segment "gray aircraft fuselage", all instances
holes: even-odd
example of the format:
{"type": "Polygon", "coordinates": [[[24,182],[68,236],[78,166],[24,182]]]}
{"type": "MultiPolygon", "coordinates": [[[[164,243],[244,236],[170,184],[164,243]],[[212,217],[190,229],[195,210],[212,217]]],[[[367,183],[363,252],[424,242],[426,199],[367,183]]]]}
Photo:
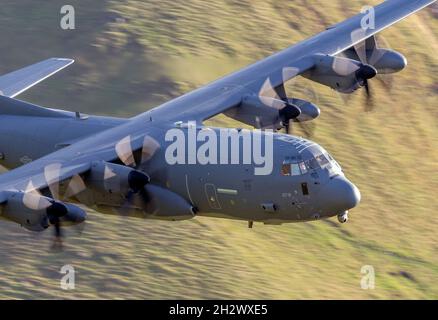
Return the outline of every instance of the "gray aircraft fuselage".
{"type": "MultiPolygon", "coordinates": [[[[172,143],[165,140],[166,131],[173,128],[152,121],[144,124],[144,133],[157,141],[161,145],[152,159],[138,169],[148,174],[155,185],[161,186],[179,195],[197,208],[197,215],[263,222],[270,224],[316,220],[343,214],[360,202],[360,191],[345,177],[339,165],[322,147],[308,140],[289,135],[273,133],[273,152],[272,173],[265,175],[254,175],[254,164],[168,164],[165,156],[166,148],[172,143]]],[[[0,164],[11,169],[67,146],[75,141],[114,127],[128,120],[115,118],[91,116],[85,119],[80,117],[52,118],[25,116],[1,115],[0,120],[0,164]]],[[[94,191],[91,206],[104,213],[114,214],[121,202],[119,197],[100,194],[94,191]]],[[[140,209],[133,208],[134,215],[146,218],[151,217],[140,209]]],[[[219,136],[219,128],[211,128],[219,136]]]]}

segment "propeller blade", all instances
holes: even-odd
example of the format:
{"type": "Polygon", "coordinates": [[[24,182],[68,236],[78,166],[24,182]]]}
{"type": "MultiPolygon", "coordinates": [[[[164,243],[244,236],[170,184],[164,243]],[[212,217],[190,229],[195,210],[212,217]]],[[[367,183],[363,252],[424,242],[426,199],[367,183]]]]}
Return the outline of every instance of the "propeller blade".
{"type": "Polygon", "coordinates": [[[51,194],[53,199],[58,200],[59,198],[59,185],[60,181],[61,169],[62,165],[59,163],[53,163],[55,164],[50,164],[45,167],[44,169],[44,173],[45,179],[47,183],[51,194]]]}
{"type": "Polygon", "coordinates": [[[292,120],[288,120],[285,124],[285,130],[286,134],[291,135],[293,134],[293,130],[292,126],[293,124],[292,120]]]}
{"type": "Polygon", "coordinates": [[[367,57],[367,64],[374,65],[372,66],[376,65],[383,56],[384,55],[384,51],[378,50],[379,46],[378,45],[377,38],[378,37],[375,36],[368,38],[365,42],[367,57]]]}
{"type": "Polygon", "coordinates": [[[53,222],[54,228],[55,237],[57,238],[61,238],[62,237],[61,224],[58,218],[57,221],[53,222]]]}
{"type": "Polygon", "coordinates": [[[149,136],[145,136],[143,143],[141,159],[141,164],[143,164],[150,160],[154,155],[159,148],[160,148],[160,144],[156,140],[149,136]]]}
{"type": "Polygon", "coordinates": [[[129,174],[129,181],[130,189],[128,193],[126,194],[125,199],[123,203],[117,211],[121,214],[125,216],[129,214],[129,212],[133,206],[136,202],[141,201],[141,206],[145,200],[143,199],[145,187],[150,181],[150,177],[149,176],[138,171],[134,171],[129,174]]]}
{"type": "Polygon", "coordinates": [[[364,81],[364,85],[366,96],[366,101],[365,110],[366,112],[370,112],[374,110],[374,101],[371,88],[368,80],[366,80],[364,81]]]}
{"type": "Polygon", "coordinates": [[[282,85],[278,86],[275,88],[274,89],[278,96],[282,101],[287,102],[288,99],[286,91],[283,83],[282,85]]]}
{"type": "Polygon", "coordinates": [[[366,47],[366,41],[361,41],[364,37],[367,31],[361,28],[355,30],[351,33],[351,37],[352,43],[356,43],[357,44],[353,46],[359,59],[362,64],[368,64],[367,52],[366,47]]]}
{"type": "Polygon", "coordinates": [[[134,167],[137,165],[136,164],[131,144],[131,136],[127,136],[121,140],[116,144],[115,149],[117,154],[119,158],[126,166],[134,167]]]}
{"type": "Polygon", "coordinates": [[[59,220],[53,224],[54,228],[54,237],[52,245],[52,250],[57,251],[63,251],[63,241],[62,239],[63,237],[61,229],[61,224],[59,220]]]}
{"type": "MultiPolygon", "coordinates": [[[[282,83],[274,88],[270,78],[266,79],[259,93],[259,99],[266,105],[279,111],[279,119],[287,134],[292,134],[293,130],[292,126],[294,121],[299,122],[297,119],[301,113],[301,109],[290,102],[284,84],[289,80],[294,79],[299,73],[299,69],[294,67],[286,67],[282,69],[282,83]]],[[[333,68],[339,72],[348,75],[358,71],[360,68],[360,64],[349,59],[341,58],[335,58],[335,62],[333,68]]],[[[304,132],[309,136],[314,133],[311,129],[306,129],[306,125],[301,123],[304,132]]],[[[260,122],[260,120],[256,118],[256,121],[260,122]]]]}
{"type": "Polygon", "coordinates": [[[35,210],[41,210],[46,209],[53,204],[47,198],[42,196],[39,192],[33,185],[32,181],[29,181],[24,193],[23,200],[24,205],[30,209],[35,210]]]}
{"type": "Polygon", "coordinates": [[[65,197],[68,198],[74,197],[86,189],[86,187],[85,183],[82,178],[78,175],[74,175],[71,179],[68,185],[65,193],[65,197]]]}
{"type": "Polygon", "coordinates": [[[68,211],[65,205],[61,203],[54,201],[51,206],[50,206],[46,209],[47,211],[47,216],[51,225],[54,227],[54,242],[52,247],[58,249],[62,248],[62,237],[61,222],[61,218],[67,215],[68,211]]]}
{"type": "Polygon", "coordinates": [[[369,83],[367,79],[365,79],[364,84],[365,91],[368,99],[371,97],[371,91],[370,93],[369,83]]]}
{"type": "Polygon", "coordinates": [[[261,102],[267,106],[279,110],[285,107],[285,103],[284,102],[280,97],[277,92],[273,87],[271,83],[271,80],[268,78],[264,83],[258,95],[261,102]]]}
{"type": "Polygon", "coordinates": [[[335,56],[334,59],[332,66],[333,71],[337,74],[341,76],[348,76],[356,72],[360,69],[360,67],[359,63],[353,60],[342,57],[335,56]]]}

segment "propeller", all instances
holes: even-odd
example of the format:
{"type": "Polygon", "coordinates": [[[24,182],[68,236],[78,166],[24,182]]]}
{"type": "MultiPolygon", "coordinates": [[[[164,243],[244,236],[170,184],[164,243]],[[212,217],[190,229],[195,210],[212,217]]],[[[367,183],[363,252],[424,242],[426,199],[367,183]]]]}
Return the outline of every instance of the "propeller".
{"type": "MultiPolygon", "coordinates": [[[[62,249],[62,240],[64,235],[62,229],[63,224],[73,224],[80,235],[85,227],[85,218],[77,222],[75,215],[70,215],[68,210],[75,210],[73,206],[62,202],[60,187],[63,168],[61,163],[48,164],[44,169],[44,176],[48,188],[47,193],[50,193],[49,198],[42,194],[35,188],[31,181],[27,186],[23,200],[26,206],[38,210],[46,210],[47,214],[47,226],[53,226],[54,232],[54,238],[53,249],[62,249]]],[[[127,166],[135,168],[142,165],[152,158],[160,146],[158,142],[149,136],[144,137],[141,149],[133,150],[131,144],[131,136],[127,136],[120,140],[115,146],[116,152],[121,162],[127,166]]],[[[145,187],[150,180],[149,176],[138,171],[132,171],[128,177],[128,181],[130,188],[120,209],[123,212],[129,209],[133,201],[135,201],[144,207],[151,203],[151,199],[145,187]]],[[[63,193],[63,198],[70,198],[75,197],[81,202],[86,203],[86,199],[82,199],[82,194],[87,188],[83,178],[79,175],[73,175],[68,182],[63,193]]]]}
{"type": "MultiPolygon", "coordinates": [[[[370,37],[364,41],[359,41],[364,37],[365,30],[359,29],[351,34],[352,40],[354,43],[358,43],[354,46],[354,50],[362,64],[372,66],[376,65],[383,56],[384,55],[383,51],[377,49],[379,48],[377,38],[376,36],[370,37]]],[[[371,111],[375,108],[372,91],[368,80],[371,78],[369,78],[364,81],[364,86],[367,99],[367,104],[364,111],[371,111]]],[[[390,75],[385,75],[385,77],[381,76],[377,77],[380,81],[384,88],[389,91],[392,87],[393,81],[393,77],[390,75]]],[[[385,47],[389,47],[385,39],[381,37],[378,39],[381,40],[385,43],[385,47]]],[[[377,72],[373,77],[373,78],[377,76],[377,72]]]]}
{"type": "Polygon", "coordinates": [[[362,61],[360,62],[355,61],[348,58],[335,56],[332,68],[335,73],[341,76],[351,76],[353,73],[359,84],[359,86],[364,88],[367,100],[367,108],[370,107],[372,108],[374,102],[371,88],[369,80],[377,76],[378,73],[375,67],[362,61]]]}
{"type": "MultiPolygon", "coordinates": [[[[151,137],[146,135],[143,140],[141,149],[137,150],[133,150],[132,145],[132,140],[131,136],[125,137],[116,144],[115,149],[120,161],[127,166],[135,168],[139,168],[151,159],[160,147],[160,143],[151,137]]],[[[144,208],[151,204],[151,198],[147,190],[146,186],[150,181],[150,176],[138,171],[134,171],[129,174],[128,180],[129,179],[130,190],[125,197],[123,204],[116,210],[121,214],[127,216],[133,205],[133,204],[137,204],[142,208],[144,208]]]]}
{"type": "MultiPolygon", "coordinates": [[[[368,80],[373,78],[377,76],[377,70],[369,63],[367,46],[368,40],[362,42],[355,46],[355,50],[362,64],[360,68],[356,73],[356,77],[362,80],[362,84],[365,90],[366,98],[367,102],[365,108],[366,111],[372,111],[374,108],[374,103],[372,91],[368,80]]],[[[372,56],[371,59],[373,60],[377,58],[372,56]]],[[[375,50],[372,51],[375,52],[375,50]]]]}
{"type": "Polygon", "coordinates": [[[64,204],[54,201],[53,202],[47,209],[47,213],[48,219],[50,224],[54,226],[55,234],[55,241],[60,243],[58,244],[62,244],[61,220],[61,219],[67,215],[68,211],[64,204]]]}
{"type": "MultiPolygon", "coordinates": [[[[51,196],[53,200],[46,210],[49,224],[54,227],[54,239],[53,248],[62,249],[62,240],[63,236],[62,227],[62,222],[71,223],[77,227],[81,234],[85,226],[85,217],[78,219],[78,217],[74,215],[68,215],[69,209],[68,211],[67,205],[61,202],[60,192],[61,174],[62,164],[60,163],[48,164],[44,169],[44,176],[48,186],[51,196]]],[[[70,180],[66,189],[64,196],[69,198],[74,196],[85,190],[86,187],[84,182],[79,175],[74,175],[70,180]]]]}
{"type": "Polygon", "coordinates": [[[282,71],[281,85],[274,87],[269,77],[263,85],[259,93],[259,99],[266,105],[279,111],[279,117],[281,122],[284,127],[287,134],[293,134],[293,124],[294,122],[298,123],[307,137],[311,137],[314,131],[310,129],[306,123],[299,120],[301,113],[299,106],[291,103],[286,91],[284,84],[287,80],[294,79],[299,73],[299,69],[292,67],[285,67],[282,71]]]}
{"type": "MultiPolygon", "coordinates": [[[[25,189],[23,199],[23,203],[27,208],[38,211],[45,210],[46,214],[46,219],[43,223],[42,227],[46,228],[53,225],[54,231],[54,242],[52,248],[55,249],[62,249],[62,232],[61,225],[63,220],[74,224],[80,224],[84,222],[87,214],[81,212],[78,208],[47,197],[43,195],[36,189],[30,180],[25,189]],[[72,213],[73,214],[69,214],[69,207],[72,213]]],[[[51,180],[52,190],[53,194],[57,194],[56,191],[59,188],[51,180]]],[[[50,176],[53,171],[50,170],[53,166],[46,169],[47,176],[50,176]]]]}
{"type": "MultiPolygon", "coordinates": [[[[393,85],[394,81],[394,76],[391,74],[385,73],[387,74],[378,74],[376,78],[388,92],[392,90],[393,85]]],[[[391,48],[390,44],[389,43],[384,36],[380,35],[378,37],[374,35],[376,43],[376,48],[378,48],[379,43],[382,47],[387,48],[391,48]]],[[[370,64],[374,65],[373,64],[379,61],[382,56],[377,53],[374,53],[373,60],[370,60],[370,64]]]]}
{"type": "Polygon", "coordinates": [[[363,64],[356,72],[356,77],[357,79],[361,79],[363,87],[365,88],[365,91],[367,99],[367,106],[373,108],[373,97],[371,92],[370,85],[368,80],[373,78],[377,76],[377,71],[373,66],[365,64],[363,64]]]}
{"type": "Polygon", "coordinates": [[[293,119],[297,119],[300,115],[301,114],[301,110],[297,107],[294,105],[288,104],[280,110],[279,111],[280,118],[281,118],[287,134],[292,134],[292,127],[293,119]]]}
{"type": "Polygon", "coordinates": [[[140,166],[149,161],[160,147],[160,144],[156,140],[149,136],[144,136],[143,143],[141,149],[135,151],[140,151],[140,160],[136,162],[135,152],[132,147],[132,140],[131,136],[126,136],[117,143],[115,147],[116,152],[121,162],[127,166],[133,167],[135,168],[140,166]]]}
{"type": "Polygon", "coordinates": [[[61,169],[62,165],[58,163],[47,165],[44,169],[44,174],[51,196],[55,200],[51,203],[53,204],[47,208],[47,213],[49,222],[54,228],[54,237],[53,248],[62,248],[62,239],[61,222],[61,218],[67,214],[67,210],[64,205],[57,202],[59,199],[59,185],[60,181],[61,169]]]}

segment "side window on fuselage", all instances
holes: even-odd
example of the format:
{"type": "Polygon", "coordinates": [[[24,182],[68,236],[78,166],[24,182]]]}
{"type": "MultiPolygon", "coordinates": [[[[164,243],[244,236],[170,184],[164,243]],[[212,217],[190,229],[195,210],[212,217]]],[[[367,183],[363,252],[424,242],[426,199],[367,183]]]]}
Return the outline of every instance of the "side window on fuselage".
{"type": "Polygon", "coordinates": [[[287,157],[283,162],[281,169],[281,172],[283,176],[297,176],[305,174],[308,172],[306,165],[304,162],[298,162],[302,159],[297,159],[294,157],[287,157]]]}
{"type": "Polygon", "coordinates": [[[290,176],[291,174],[291,165],[287,163],[283,163],[282,165],[281,172],[282,170],[282,175],[285,176],[290,176]]]}
{"type": "Polygon", "coordinates": [[[291,166],[291,170],[292,176],[297,176],[301,175],[300,169],[298,164],[296,163],[292,163],[291,166]]]}

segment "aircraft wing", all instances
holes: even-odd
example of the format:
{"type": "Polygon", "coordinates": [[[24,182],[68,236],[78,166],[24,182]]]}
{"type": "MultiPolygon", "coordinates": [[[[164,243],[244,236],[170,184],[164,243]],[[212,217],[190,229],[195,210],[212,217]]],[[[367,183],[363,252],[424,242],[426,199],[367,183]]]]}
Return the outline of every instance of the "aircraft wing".
{"type": "Polygon", "coordinates": [[[363,29],[361,24],[364,14],[360,14],[333,26],[321,33],[230,75],[216,81],[202,88],[182,96],[138,117],[151,117],[155,119],[177,121],[188,121],[195,120],[200,122],[234,107],[239,105],[245,95],[256,94],[260,95],[264,89],[274,88],[314,67],[315,60],[313,57],[318,54],[334,56],[360,43],[395,23],[431,4],[437,0],[388,0],[374,8],[375,16],[375,25],[373,29],[363,29]]]}
{"type": "Polygon", "coordinates": [[[153,127],[147,128],[141,125],[133,126],[132,122],[128,122],[119,126],[105,131],[79,141],[73,144],[48,155],[0,175],[0,202],[4,191],[18,191],[27,193],[36,190],[41,190],[47,187],[52,183],[57,182],[61,182],[80,174],[87,172],[91,167],[93,161],[111,161],[129,157],[133,150],[137,150],[144,147],[145,137],[150,130],[153,136],[153,127]]]}
{"type": "MultiPolygon", "coordinates": [[[[351,37],[360,27],[361,15],[349,19],[311,38],[244,69],[131,119],[125,123],[85,139],[9,172],[0,175],[0,196],[7,191],[25,191],[30,182],[35,189],[41,189],[49,186],[45,168],[56,166],[60,168],[55,177],[61,181],[89,170],[91,163],[96,160],[111,161],[121,157],[116,146],[124,141],[123,150],[131,149],[136,150],[143,146],[145,135],[153,137],[156,132],[153,127],[161,128],[175,121],[204,120],[239,104],[244,95],[263,91],[267,85],[274,87],[312,67],[312,56],[317,53],[334,55],[369,37],[435,1],[436,0],[388,0],[375,8],[376,18],[376,29],[368,30],[361,38],[351,37]]],[[[51,60],[23,69],[0,78],[0,87],[4,94],[13,96],[71,63],[71,60],[51,60]],[[18,84],[12,83],[14,79],[18,80],[18,84]]]]}
{"type": "Polygon", "coordinates": [[[51,58],[32,65],[7,74],[0,76],[0,94],[9,97],[14,97],[18,95],[51,76],[75,62],[71,59],[59,58],[51,58]]]}

